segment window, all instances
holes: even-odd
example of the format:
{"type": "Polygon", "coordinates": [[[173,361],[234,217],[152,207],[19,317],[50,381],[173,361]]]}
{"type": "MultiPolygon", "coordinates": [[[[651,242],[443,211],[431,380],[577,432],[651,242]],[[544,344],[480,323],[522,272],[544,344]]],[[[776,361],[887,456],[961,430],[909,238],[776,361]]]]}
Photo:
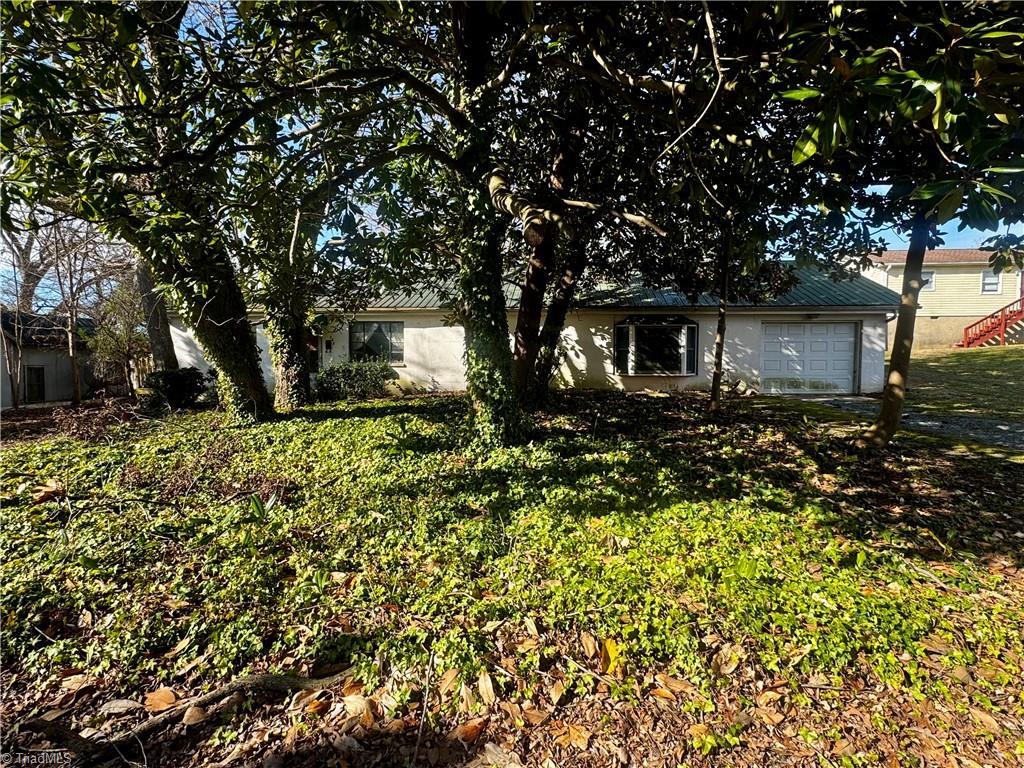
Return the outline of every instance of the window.
{"type": "Polygon", "coordinates": [[[921,271],[921,291],[935,291],[935,271],[921,271]]]}
{"type": "Polygon", "coordinates": [[[997,294],[1001,293],[1001,286],[1000,275],[996,274],[993,269],[986,269],[982,271],[981,286],[981,294],[997,294]]]}
{"type": "Polygon", "coordinates": [[[351,323],[349,329],[350,357],[352,361],[380,360],[392,363],[402,363],[404,359],[404,322],[366,322],[358,321],[351,323]]]}
{"type": "Polygon", "coordinates": [[[695,375],[697,371],[697,324],[681,317],[635,316],[627,318],[616,325],[614,331],[614,366],[617,373],[628,375],[695,375]]]}

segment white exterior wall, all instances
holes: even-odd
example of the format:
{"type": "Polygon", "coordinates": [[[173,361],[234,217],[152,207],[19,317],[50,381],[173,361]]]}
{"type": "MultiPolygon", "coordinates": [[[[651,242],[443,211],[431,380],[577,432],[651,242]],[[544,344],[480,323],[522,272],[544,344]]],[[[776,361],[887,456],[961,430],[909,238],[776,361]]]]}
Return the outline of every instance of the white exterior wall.
{"type": "MultiPolygon", "coordinates": [[[[612,350],[614,324],[632,313],[609,313],[584,312],[572,314],[561,339],[565,355],[555,383],[564,387],[608,388],[613,387],[633,391],[645,389],[684,390],[709,388],[713,369],[717,315],[689,312],[686,316],[698,324],[697,342],[700,346],[696,375],[623,375],[615,372],[612,350]]],[[[779,321],[788,317],[804,319],[805,315],[796,313],[755,313],[735,311],[728,315],[723,364],[726,382],[740,380],[754,389],[760,388],[761,342],[761,322],[779,321]]],[[[834,314],[813,315],[813,322],[859,322],[861,326],[861,343],[859,367],[859,383],[862,394],[880,392],[884,385],[886,323],[884,315],[834,314]]]]}
{"type": "MultiPolygon", "coordinates": [[[[698,366],[696,375],[621,375],[614,371],[612,336],[615,323],[634,312],[585,312],[572,313],[562,337],[564,357],[554,383],[562,387],[681,390],[706,389],[710,386],[717,318],[714,313],[686,313],[698,326],[698,366]]],[[[805,322],[858,322],[862,333],[858,364],[861,393],[876,393],[883,389],[887,327],[884,314],[815,314],[736,311],[729,313],[724,361],[726,382],[741,380],[756,390],[760,386],[761,323],[790,319],[805,322]]],[[[356,314],[355,320],[404,322],[404,363],[394,367],[399,376],[398,386],[404,391],[455,391],[465,389],[464,329],[446,324],[446,313],[439,311],[381,311],[356,314]]],[[[210,368],[193,336],[174,318],[170,323],[179,364],[206,370],[210,368]]],[[[348,360],[348,325],[343,322],[319,340],[320,367],[348,360]],[[328,338],[331,342],[331,352],[325,351],[328,338]]],[[[265,379],[270,389],[274,383],[262,324],[256,327],[265,379]]],[[[514,313],[510,313],[510,329],[514,323],[514,313]]]]}
{"type": "MultiPolygon", "coordinates": [[[[179,317],[171,316],[169,320],[170,331],[177,359],[180,367],[194,367],[205,373],[210,370],[212,366],[206,359],[202,349],[192,333],[185,328],[179,317]]],[[[268,344],[262,324],[254,320],[253,323],[256,334],[256,339],[259,350],[263,376],[269,390],[273,391],[275,380],[269,355],[268,344]]]]}
{"type": "MultiPolygon", "coordinates": [[[[423,391],[456,391],[465,389],[464,342],[464,328],[446,324],[446,313],[439,311],[393,311],[359,313],[353,317],[358,321],[403,322],[404,363],[392,365],[399,377],[397,384],[402,390],[423,391]]],[[[324,335],[319,342],[321,367],[349,360],[348,323],[341,323],[333,333],[324,335]],[[327,354],[325,340],[331,339],[332,351],[327,354]]]]}

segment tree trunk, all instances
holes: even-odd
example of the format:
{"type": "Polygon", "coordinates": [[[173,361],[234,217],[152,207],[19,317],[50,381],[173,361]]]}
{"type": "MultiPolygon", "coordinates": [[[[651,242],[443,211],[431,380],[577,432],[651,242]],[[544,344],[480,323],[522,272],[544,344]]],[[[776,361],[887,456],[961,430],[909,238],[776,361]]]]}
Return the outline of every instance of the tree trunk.
{"type": "Polygon", "coordinates": [[[273,415],[273,406],[264,382],[259,352],[254,331],[248,320],[247,309],[231,260],[223,249],[204,247],[202,235],[177,247],[186,252],[189,245],[195,247],[187,261],[166,250],[167,242],[161,239],[151,245],[131,224],[132,220],[125,220],[117,234],[137,247],[147,260],[155,278],[177,288],[178,312],[199,343],[207,360],[217,371],[217,387],[221,404],[233,419],[244,421],[261,420],[273,415]]]}
{"type": "Polygon", "coordinates": [[[152,273],[149,266],[144,259],[139,258],[136,264],[136,276],[145,318],[147,333],[154,362],[155,370],[177,370],[179,365],[174,348],[165,302],[162,294],[155,290],[152,273]]]}
{"type": "Polygon", "coordinates": [[[537,358],[530,386],[532,390],[531,399],[534,403],[541,403],[546,399],[558,357],[558,345],[575,292],[576,286],[585,268],[587,259],[584,246],[579,243],[572,243],[563,270],[551,299],[539,337],[537,358]]]}
{"type": "MultiPolygon", "coordinates": [[[[265,419],[274,412],[263,378],[259,352],[230,254],[209,236],[220,226],[214,214],[221,201],[202,181],[203,168],[196,171],[192,178],[182,178],[179,168],[156,174],[156,186],[168,189],[166,201],[176,210],[188,213],[188,225],[173,238],[157,235],[150,242],[137,225],[145,223],[146,211],[120,222],[120,235],[143,253],[157,280],[175,287],[180,303],[177,309],[219,374],[217,383],[221,404],[233,419],[244,421],[265,419]]],[[[185,74],[176,61],[181,51],[177,43],[190,6],[187,2],[143,4],[140,9],[148,25],[147,35],[157,89],[158,103],[171,103],[182,96],[185,74]]],[[[152,142],[157,154],[183,149],[190,146],[184,121],[162,121],[153,129],[152,142]]]]}
{"type": "Polygon", "coordinates": [[[126,361],[123,367],[123,371],[125,378],[126,388],[128,396],[134,396],[135,392],[134,384],[132,378],[132,366],[130,361],[126,361]]]}
{"type": "Polygon", "coordinates": [[[921,281],[921,273],[932,223],[921,213],[917,213],[912,220],[910,241],[905,265],[901,297],[888,373],[879,414],[875,422],[858,440],[859,446],[881,448],[888,444],[898,429],[905,399],[921,281]]]}
{"type": "Polygon", "coordinates": [[[310,403],[309,366],[307,350],[307,329],[303,318],[291,312],[272,313],[268,311],[265,329],[276,380],[275,389],[275,407],[281,411],[290,411],[310,403]]]}
{"type": "Polygon", "coordinates": [[[467,237],[459,266],[459,300],[465,336],[467,391],[473,403],[473,426],[477,444],[483,448],[499,447],[519,441],[525,432],[525,424],[513,380],[506,307],[501,280],[501,252],[502,226],[495,221],[486,226],[484,237],[467,237]]]}
{"type": "Polygon", "coordinates": [[[730,250],[731,246],[730,238],[726,236],[718,257],[718,292],[719,296],[713,373],[708,410],[711,414],[719,411],[721,407],[721,393],[723,377],[723,363],[727,321],[727,306],[730,281],[729,276],[730,250]]]}
{"type": "Polygon", "coordinates": [[[5,365],[8,373],[8,377],[11,390],[11,408],[15,410],[19,409],[21,404],[20,396],[21,368],[22,354],[20,340],[20,328],[19,321],[15,319],[15,333],[19,334],[18,341],[13,341],[5,334],[0,332],[4,350],[5,365]]]}
{"type": "Polygon", "coordinates": [[[72,386],[72,404],[76,406],[80,405],[82,401],[81,384],[81,374],[75,341],[75,337],[77,328],[77,323],[74,318],[73,314],[69,314],[67,334],[69,359],[70,363],[72,386]]]}
{"type": "Polygon", "coordinates": [[[206,284],[206,295],[193,289],[179,292],[180,300],[179,310],[186,323],[193,331],[207,359],[218,372],[217,385],[221,403],[231,417],[243,421],[262,420],[273,414],[273,408],[263,377],[259,351],[254,331],[248,320],[245,302],[229,259],[220,251],[192,259],[190,274],[184,274],[182,265],[175,260],[153,265],[159,277],[167,283],[189,286],[188,277],[206,284]]]}
{"type": "Polygon", "coordinates": [[[43,269],[42,265],[31,264],[24,272],[22,276],[22,280],[17,290],[17,310],[29,313],[33,313],[35,296],[39,285],[45,275],[41,270],[43,269]]]}
{"type": "Polygon", "coordinates": [[[522,285],[514,338],[514,385],[524,403],[528,399],[530,384],[534,371],[540,347],[541,318],[543,311],[549,273],[551,269],[557,235],[555,228],[548,228],[539,243],[533,246],[522,285]]]}
{"type": "MultiPolygon", "coordinates": [[[[537,393],[535,386],[538,356],[541,348],[541,320],[549,277],[554,265],[555,251],[560,230],[549,224],[538,233],[540,240],[531,244],[531,254],[521,288],[521,295],[515,331],[514,372],[516,389],[524,403],[531,401],[537,393]]],[[[587,119],[587,113],[578,103],[570,109],[568,117],[561,122],[553,152],[548,181],[547,203],[556,209],[561,206],[560,199],[568,195],[574,183],[582,138],[583,126],[587,119]]]]}

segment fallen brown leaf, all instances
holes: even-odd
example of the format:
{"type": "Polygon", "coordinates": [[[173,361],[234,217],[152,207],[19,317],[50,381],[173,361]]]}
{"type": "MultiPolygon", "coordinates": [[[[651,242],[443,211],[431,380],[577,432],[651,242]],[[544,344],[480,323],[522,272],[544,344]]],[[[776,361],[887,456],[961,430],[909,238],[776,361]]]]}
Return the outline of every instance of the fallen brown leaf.
{"type": "Polygon", "coordinates": [[[207,720],[208,714],[204,708],[196,705],[190,705],[183,714],[182,723],[187,726],[197,724],[207,720]]]}
{"type": "Polygon", "coordinates": [[[166,710],[174,706],[178,700],[177,696],[173,690],[167,687],[162,687],[146,694],[144,700],[144,706],[147,711],[151,713],[158,713],[166,710]]]}
{"type": "Polygon", "coordinates": [[[448,737],[452,739],[456,739],[465,744],[472,744],[479,738],[487,722],[487,717],[479,717],[470,720],[455,727],[449,732],[448,737]]]}
{"type": "Polygon", "coordinates": [[[494,704],[496,700],[492,679],[486,670],[482,670],[478,679],[478,688],[481,698],[486,705],[490,706],[494,704]]]}

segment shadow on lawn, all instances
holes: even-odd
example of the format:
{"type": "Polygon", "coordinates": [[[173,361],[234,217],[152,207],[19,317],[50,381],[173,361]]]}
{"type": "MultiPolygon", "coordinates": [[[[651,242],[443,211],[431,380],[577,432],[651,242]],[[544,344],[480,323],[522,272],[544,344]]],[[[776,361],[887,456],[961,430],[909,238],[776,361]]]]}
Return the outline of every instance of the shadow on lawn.
{"type": "MultiPolygon", "coordinates": [[[[559,392],[538,416],[534,440],[545,444],[555,457],[548,465],[524,469],[520,464],[485,466],[468,464],[455,472],[447,491],[490,497],[487,510],[502,514],[515,507],[544,502],[546,492],[559,488],[573,490],[560,511],[576,518],[599,516],[615,509],[643,511],[678,502],[740,499],[761,484],[789,490],[797,503],[818,503],[832,513],[830,524],[839,534],[929,560],[960,560],[965,555],[1005,557],[1018,566],[1024,565],[1024,543],[1017,535],[1024,530],[1024,465],[1001,459],[997,454],[958,449],[941,441],[904,435],[883,451],[864,452],[852,447],[849,436],[829,433],[833,425],[824,416],[805,420],[801,414],[769,407],[755,413],[737,403],[712,422],[705,417],[703,395],[651,397],[613,392],[559,392]],[[607,454],[617,450],[622,453],[610,462],[607,454]]],[[[393,488],[395,495],[419,496],[431,490],[422,480],[393,488]]]]}
{"type": "MultiPolygon", "coordinates": [[[[844,535],[876,543],[900,537],[899,549],[928,560],[961,560],[963,555],[1008,558],[1017,568],[1024,564],[1024,544],[1019,535],[1024,529],[1024,464],[1009,460],[1020,454],[990,447],[973,448],[939,438],[903,431],[883,450],[860,451],[850,443],[863,424],[855,417],[821,408],[807,414],[758,403],[758,419],[782,429],[791,445],[812,459],[823,477],[836,486],[824,495],[834,510],[833,526],[844,535]]],[[[815,492],[804,480],[799,491],[804,495],[815,492]]]]}
{"type": "Polygon", "coordinates": [[[468,412],[468,405],[464,398],[447,394],[438,394],[349,404],[328,404],[303,408],[287,414],[281,414],[278,418],[285,421],[300,420],[313,422],[394,416],[417,416],[434,423],[453,423],[464,419],[468,412]]]}

